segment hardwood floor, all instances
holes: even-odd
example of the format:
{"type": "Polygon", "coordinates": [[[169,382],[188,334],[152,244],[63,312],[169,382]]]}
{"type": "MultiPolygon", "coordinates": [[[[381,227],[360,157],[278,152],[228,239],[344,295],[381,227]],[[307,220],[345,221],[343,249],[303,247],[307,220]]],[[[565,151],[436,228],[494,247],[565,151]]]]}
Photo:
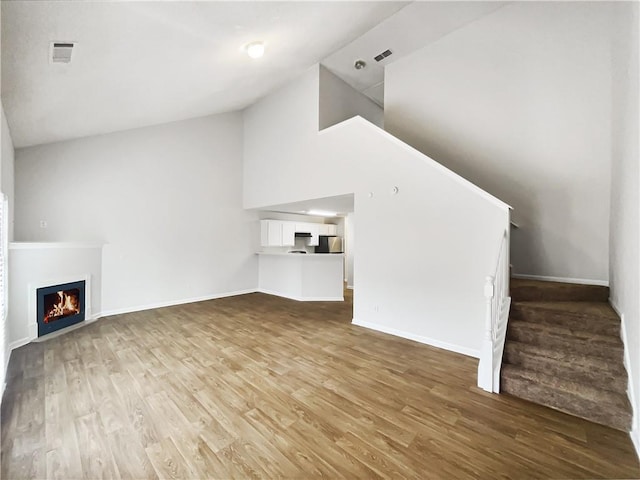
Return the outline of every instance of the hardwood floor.
{"type": "Polygon", "coordinates": [[[350,325],[351,303],[300,303],[260,294],[242,296],[110,317],[45,342],[33,343],[12,352],[2,410],[2,478],[270,478],[509,478],[638,478],[640,471],[629,435],[505,395],[492,395],[475,388],[477,360],[350,325]]]}

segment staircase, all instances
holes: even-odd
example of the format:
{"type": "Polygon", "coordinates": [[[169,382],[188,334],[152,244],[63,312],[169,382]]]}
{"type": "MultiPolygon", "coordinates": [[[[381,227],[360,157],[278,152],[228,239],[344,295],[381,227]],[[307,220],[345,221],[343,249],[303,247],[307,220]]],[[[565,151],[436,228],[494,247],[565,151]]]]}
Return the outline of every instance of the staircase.
{"type": "Polygon", "coordinates": [[[511,279],[512,302],[501,372],[501,392],[506,393],[620,430],[630,431],[632,414],[627,395],[627,374],[623,362],[624,351],[620,335],[620,319],[608,303],[609,287],[511,279]]]}

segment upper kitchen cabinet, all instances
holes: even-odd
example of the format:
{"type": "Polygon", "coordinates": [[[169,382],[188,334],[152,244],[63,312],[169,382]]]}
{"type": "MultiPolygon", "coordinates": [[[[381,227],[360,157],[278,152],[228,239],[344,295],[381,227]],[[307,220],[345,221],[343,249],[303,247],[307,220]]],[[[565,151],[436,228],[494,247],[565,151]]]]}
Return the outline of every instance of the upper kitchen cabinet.
{"type": "Polygon", "coordinates": [[[306,246],[319,246],[319,238],[320,230],[319,228],[320,224],[314,223],[303,223],[295,222],[295,234],[311,234],[306,240],[306,246]]]}
{"type": "Polygon", "coordinates": [[[293,246],[295,243],[295,225],[290,222],[286,222],[275,220],[261,220],[261,246],[293,246]]]}
{"type": "Polygon", "coordinates": [[[295,242],[296,236],[305,237],[305,244],[308,246],[319,246],[319,235],[337,235],[337,225],[302,222],[298,222],[275,220],[261,220],[261,246],[265,247],[278,246],[295,246],[295,242]]]}
{"type": "Polygon", "coordinates": [[[311,237],[308,239],[307,244],[309,246],[318,246],[319,244],[319,239],[320,225],[318,224],[308,224],[310,225],[310,229],[311,237]]]}
{"type": "Polygon", "coordinates": [[[331,236],[332,235],[337,235],[337,225],[331,224],[320,224],[319,227],[319,235],[331,236]]]}
{"type": "Polygon", "coordinates": [[[295,223],[283,221],[282,224],[282,246],[295,246],[295,223]]]}

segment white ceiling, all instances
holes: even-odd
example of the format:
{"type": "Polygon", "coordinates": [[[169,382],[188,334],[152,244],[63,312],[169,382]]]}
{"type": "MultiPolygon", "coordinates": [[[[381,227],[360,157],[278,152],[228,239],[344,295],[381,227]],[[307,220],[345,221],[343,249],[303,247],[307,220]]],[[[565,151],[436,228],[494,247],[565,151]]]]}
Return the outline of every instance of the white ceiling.
{"type": "Polygon", "coordinates": [[[477,1],[418,1],[408,5],[344,47],[325,58],[321,63],[356,89],[368,96],[380,105],[383,105],[384,79],[384,67],[424,46],[434,42],[451,32],[503,6],[509,2],[477,1]],[[393,54],[378,62],[373,58],[388,49],[392,50],[393,54]],[[364,69],[356,70],[353,65],[358,58],[367,62],[364,69]]]}
{"type": "Polygon", "coordinates": [[[408,2],[229,2],[152,1],[144,2],[11,1],[2,0],[2,101],[16,148],[122,130],[244,108],[358,37],[403,7],[408,2]],[[49,48],[52,41],[78,42],[72,64],[49,64],[49,48]],[[242,50],[243,44],[262,39],[268,44],[265,57],[256,61],[249,59],[242,50]]]}

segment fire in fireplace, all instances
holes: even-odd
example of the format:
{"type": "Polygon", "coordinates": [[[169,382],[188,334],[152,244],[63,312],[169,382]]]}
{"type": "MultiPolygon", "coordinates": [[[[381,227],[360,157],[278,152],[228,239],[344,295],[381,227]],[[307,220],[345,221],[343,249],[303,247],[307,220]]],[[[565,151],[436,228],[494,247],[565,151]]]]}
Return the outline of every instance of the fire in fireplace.
{"type": "Polygon", "coordinates": [[[37,303],[38,335],[41,336],[85,320],[85,281],[79,281],[70,283],[50,286],[37,289],[37,303]]]}
{"type": "Polygon", "coordinates": [[[57,319],[80,313],[79,296],[80,296],[79,289],[72,289],[70,290],[62,290],[44,296],[44,300],[45,306],[44,310],[45,314],[43,321],[48,323],[57,319]]]}

